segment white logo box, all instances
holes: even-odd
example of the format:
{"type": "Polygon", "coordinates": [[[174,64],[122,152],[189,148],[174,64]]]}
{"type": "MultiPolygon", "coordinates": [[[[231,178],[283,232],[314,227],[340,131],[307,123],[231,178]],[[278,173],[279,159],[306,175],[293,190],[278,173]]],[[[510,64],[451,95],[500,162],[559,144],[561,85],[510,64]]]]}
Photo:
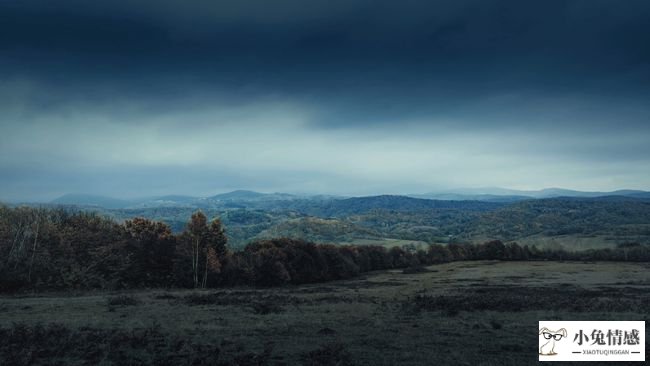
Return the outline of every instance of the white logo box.
{"type": "Polygon", "coordinates": [[[539,343],[538,347],[539,361],[645,361],[645,347],[646,337],[644,321],[539,321],[539,343]]]}

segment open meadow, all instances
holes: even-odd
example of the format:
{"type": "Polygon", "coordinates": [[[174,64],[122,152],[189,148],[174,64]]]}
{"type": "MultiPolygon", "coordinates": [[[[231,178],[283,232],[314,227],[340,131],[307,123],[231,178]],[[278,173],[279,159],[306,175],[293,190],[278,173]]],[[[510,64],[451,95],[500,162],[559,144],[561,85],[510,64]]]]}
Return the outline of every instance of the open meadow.
{"type": "Polygon", "coordinates": [[[393,270],[368,273],[355,279],[310,285],[258,288],[241,287],[211,290],[162,290],[80,293],[75,295],[45,294],[0,297],[0,365],[50,364],[73,365],[91,364],[114,365],[166,364],[311,365],[520,365],[537,364],[537,321],[545,320],[647,320],[650,315],[650,263],[535,261],[531,262],[467,261],[430,266],[421,271],[393,270]]]}
{"type": "Polygon", "coordinates": [[[650,0],[620,1],[439,0],[435,1],[346,0],[139,0],[0,0],[0,366],[527,366],[560,359],[623,360],[634,366],[650,363],[647,324],[650,311],[650,0]]]}

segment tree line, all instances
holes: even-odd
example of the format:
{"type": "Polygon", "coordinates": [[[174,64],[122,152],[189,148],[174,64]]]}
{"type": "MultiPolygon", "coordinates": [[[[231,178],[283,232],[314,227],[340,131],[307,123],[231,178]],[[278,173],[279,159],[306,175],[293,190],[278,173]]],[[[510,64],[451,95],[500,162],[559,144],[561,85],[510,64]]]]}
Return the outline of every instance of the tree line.
{"type": "Polygon", "coordinates": [[[574,252],[558,250],[540,250],[536,248],[498,241],[475,245],[469,244],[430,245],[426,251],[397,247],[316,244],[301,240],[283,238],[250,242],[241,252],[228,249],[226,230],[218,218],[209,220],[200,210],[192,215],[183,232],[174,235],[167,224],[142,218],[136,218],[120,223],[94,213],[38,208],[0,206],[0,292],[28,290],[112,289],[166,287],[200,288],[241,285],[264,286],[311,283],[350,278],[364,272],[400,268],[410,268],[461,260],[579,260],[650,261],[650,246],[634,243],[625,243],[615,248],[574,252]]]}

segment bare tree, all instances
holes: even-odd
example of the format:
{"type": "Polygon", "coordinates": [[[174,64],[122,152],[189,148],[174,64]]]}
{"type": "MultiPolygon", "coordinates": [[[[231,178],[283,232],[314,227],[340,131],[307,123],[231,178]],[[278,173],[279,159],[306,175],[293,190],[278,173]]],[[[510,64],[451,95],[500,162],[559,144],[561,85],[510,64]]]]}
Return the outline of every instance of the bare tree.
{"type": "Polygon", "coordinates": [[[207,231],[205,243],[205,263],[202,284],[202,288],[206,288],[207,284],[208,272],[219,272],[221,265],[221,259],[225,255],[226,251],[227,238],[225,234],[225,230],[220,220],[217,218],[212,221],[207,231]]]}
{"type": "Polygon", "coordinates": [[[187,232],[190,243],[192,247],[192,271],[194,288],[207,288],[209,273],[220,272],[221,260],[227,251],[226,246],[227,240],[224,229],[219,218],[215,219],[208,225],[206,216],[200,210],[192,215],[187,228],[187,232]],[[200,273],[202,278],[199,279],[200,273]]]}
{"type": "Polygon", "coordinates": [[[204,213],[198,210],[192,215],[189,223],[188,224],[188,231],[190,236],[192,248],[192,260],[193,280],[194,288],[199,288],[199,257],[208,232],[207,219],[204,213]]]}

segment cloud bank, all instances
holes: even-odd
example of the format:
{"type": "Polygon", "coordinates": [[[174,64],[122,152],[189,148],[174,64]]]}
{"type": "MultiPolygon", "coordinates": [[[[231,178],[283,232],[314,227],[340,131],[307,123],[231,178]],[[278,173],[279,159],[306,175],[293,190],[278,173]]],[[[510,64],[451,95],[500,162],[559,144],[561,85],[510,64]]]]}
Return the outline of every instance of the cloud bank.
{"type": "Polygon", "coordinates": [[[44,1],[9,1],[0,5],[0,200],[43,200],[74,191],[127,197],[175,193],[205,195],[238,188],[305,193],[364,194],[425,192],[443,188],[493,186],[532,189],[553,186],[587,190],[650,189],[650,34],[650,7],[645,1],[548,1],[535,4],[517,1],[392,2],[362,1],[269,2],[257,1],[103,1],[65,1],[54,4],[44,1]]]}

